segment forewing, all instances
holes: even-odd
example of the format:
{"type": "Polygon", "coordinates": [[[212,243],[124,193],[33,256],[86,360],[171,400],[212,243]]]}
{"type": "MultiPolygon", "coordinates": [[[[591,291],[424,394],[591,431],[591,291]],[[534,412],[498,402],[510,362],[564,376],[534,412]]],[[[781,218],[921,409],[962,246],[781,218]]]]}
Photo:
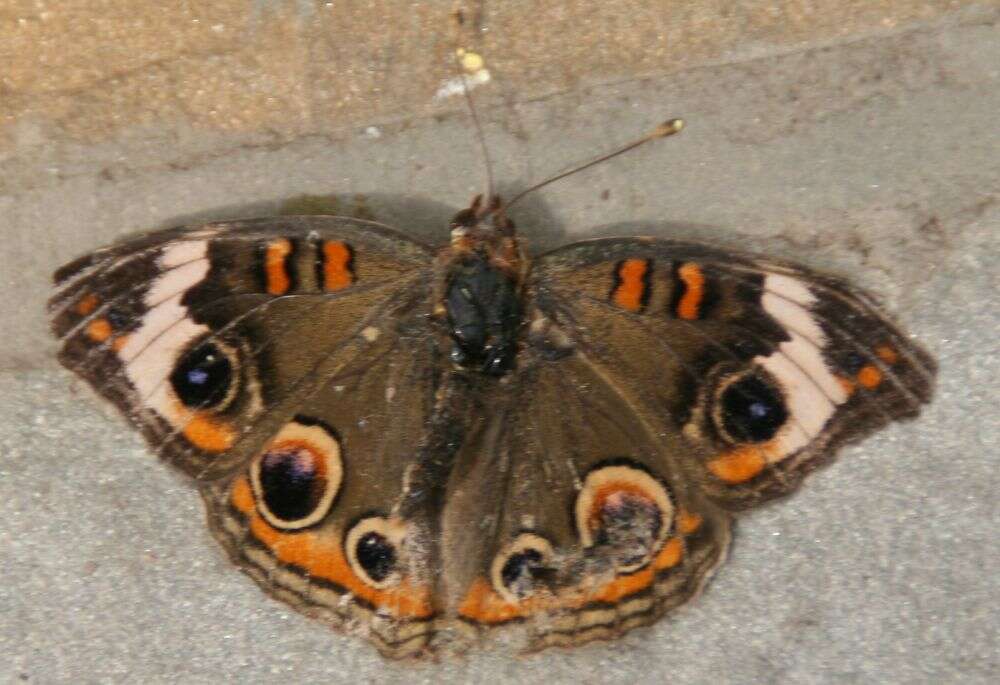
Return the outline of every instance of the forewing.
{"type": "Polygon", "coordinates": [[[638,238],[588,241],[554,251],[536,261],[530,287],[536,302],[533,343],[553,353],[582,353],[601,364],[617,382],[629,387],[643,407],[660,414],[686,442],[676,454],[714,500],[729,508],[747,507],[793,490],[808,471],[831,458],[840,444],[866,435],[893,420],[914,417],[931,396],[936,368],[934,361],[885,317],[871,298],[842,281],[787,264],[766,261],[685,243],[638,238]]]}
{"type": "Polygon", "coordinates": [[[313,395],[329,376],[379,336],[394,337],[393,319],[426,291],[431,254],[425,248],[401,236],[359,221],[330,217],[289,217],[226,223],[156,232],[94,253],[67,265],[55,273],[57,291],[49,303],[53,330],[60,342],[59,361],[88,381],[140,429],[154,451],[191,476],[206,479],[220,477],[253,456],[274,431],[296,413],[303,398],[313,395]]]}

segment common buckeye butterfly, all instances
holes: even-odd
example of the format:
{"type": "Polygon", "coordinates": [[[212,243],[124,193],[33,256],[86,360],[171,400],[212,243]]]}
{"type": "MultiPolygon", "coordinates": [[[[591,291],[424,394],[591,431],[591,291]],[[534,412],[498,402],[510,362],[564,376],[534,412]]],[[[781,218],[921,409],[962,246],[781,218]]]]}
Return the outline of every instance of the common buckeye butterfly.
{"type": "Polygon", "coordinates": [[[215,223],[155,232],[91,253],[57,270],[50,310],[62,361],[133,421],[156,453],[194,480],[204,499],[212,532],[232,559],[272,596],[329,625],[365,636],[388,657],[416,656],[474,643],[483,632],[519,631],[528,650],[612,637],[653,621],[697,594],[726,554],[734,513],[793,491],[809,471],[830,459],[838,447],[897,419],[914,417],[932,394],[935,362],[885,318],[871,298],[843,281],[793,265],[689,243],[651,238],[612,238],[579,242],[530,258],[499,198],[486,195],[453,217],[448,245],[436,250],[375,222],[336,216],[295,216],[215,223]]]}

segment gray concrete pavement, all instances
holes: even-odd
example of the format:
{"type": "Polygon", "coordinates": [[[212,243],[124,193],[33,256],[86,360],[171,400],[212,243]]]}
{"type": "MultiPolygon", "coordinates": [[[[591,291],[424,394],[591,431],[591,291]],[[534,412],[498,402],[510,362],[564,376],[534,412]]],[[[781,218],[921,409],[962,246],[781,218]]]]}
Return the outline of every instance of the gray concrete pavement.
{"type": "Polygon", "coordinates": [[[349,206],[358,192],[377,217],[428,239],[444,239],[443,221],[479,187],[479,164],[461,107],[439,116],[388,116],[338,135],[306,134],[271,144],[226,145],[224,135],[193,126],[184,132],[184,163],[159,164],[171,151],[170,141],[133,133],[60,148],[73,164],[53,173],[24,152],[36,144],[58,159],[37,120],[23,118],[7,157],[8,187],[0,194],[2,283],[11,290],[0,307],[6,327],[0,357],[0,681],[27,682],[337,682],[657,683],[994,682],[1000,677],[998,650],[998,424],[997,420],[1000,154],[996,114],[1000,109],[1000,44],[996,10],[983,4],[865,35],[746,49],[668,73],[585,81],[525,99],[494,83],[479,89],[496,174],[508,191],[642,132],[667,115],[687,118],[685,133],[546,189],[516,208],[514,219],[541,247],[587,236],[644,233],[701,240],[776,255],[847,276],[879,294],[908,330],[937,355],[941,367],[938,397],[917,422],[897,425],[844,452],[834,465],[814,475],[798,495],[744,517],[729,560],[701,598],[669,619],[614,643],[522,658],[487,652],[459,662],[402,666],[382,661],[366,643],[333,634],[269,599],[227,563],[205,530],[197,493],[151,457],[118,417],[52,361],[41,310],[53,267],[128,231],[192,219],[267,213],[298,193],[336,193],[349,206]]]}

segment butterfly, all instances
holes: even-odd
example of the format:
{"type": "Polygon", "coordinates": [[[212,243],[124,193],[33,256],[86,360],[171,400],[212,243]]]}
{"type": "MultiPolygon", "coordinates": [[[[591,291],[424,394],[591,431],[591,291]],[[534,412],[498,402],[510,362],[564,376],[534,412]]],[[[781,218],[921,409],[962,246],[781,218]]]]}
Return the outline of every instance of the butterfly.
{"type": "Polygon", "coordinates": [[[831,459],[838,448],[898,419],[914,418],[932,395],[934,360],[887,319],[872,298],[842,280],[787,263],[685,242],[643,237],[587,240],[530,257],[500,198],[486,194],[452,218],[448,244],[433,249],[376,222],[340,216],[289,216],[213,223],[154,232],[93,252],[58,269],[49,306],[61,362],[119,408],[163,460],[193,479],[205,503],[209,528],[231,559],[271,596],[334,628],[363,636],[388,657],[415,657],[468,648],[489,636],[508,636],[529,651],[611,638],[652,622],[697,595],[725,557],[736,513],[792,492],[809,472],[831,459]]]}

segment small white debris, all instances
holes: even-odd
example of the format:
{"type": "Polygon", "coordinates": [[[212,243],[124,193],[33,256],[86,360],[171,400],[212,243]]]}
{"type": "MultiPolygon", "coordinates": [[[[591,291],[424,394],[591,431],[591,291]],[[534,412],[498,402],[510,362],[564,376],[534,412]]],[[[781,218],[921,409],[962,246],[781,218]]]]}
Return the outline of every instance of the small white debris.
{"type": "Polygon", "coordinates": [[[435,100],[442,100],[457,95],[461,95],[464,91],[465,84],[467,83],[470,90],[474,87],[488,83],[491,79],[491,75],[488,69],[483,68],[465,77],[455,77],[444,81],[437,91],[434,97],[435,100]]]}
{"type": "Polygon", "coordinates": [[[344,391],[345,387],[344,385],[335,385],[334,387],[334,391],[338,393],[340,393],[344,391]]]}
{"type": "Polygon", "coordinates": [[[371,139],[377,139],[381,137],[381,130],[376,126],[372,125],[365,128],[364,131],[364,136],[371,139]]]}
{"type": "Polygon", "coordinates": [[[380,334],[380,330],[376,327],[368,326],[361,331],[361,335],[364,339],[370,343],[375,342],[378,338],[380,334]]]}
{"type": "Polygon", "coordinates": [[[395,396],[396,392],[396,388],[393,386],[388,386],[385,391],[385,397],[387,402],[391,402],[395,396]]]}

